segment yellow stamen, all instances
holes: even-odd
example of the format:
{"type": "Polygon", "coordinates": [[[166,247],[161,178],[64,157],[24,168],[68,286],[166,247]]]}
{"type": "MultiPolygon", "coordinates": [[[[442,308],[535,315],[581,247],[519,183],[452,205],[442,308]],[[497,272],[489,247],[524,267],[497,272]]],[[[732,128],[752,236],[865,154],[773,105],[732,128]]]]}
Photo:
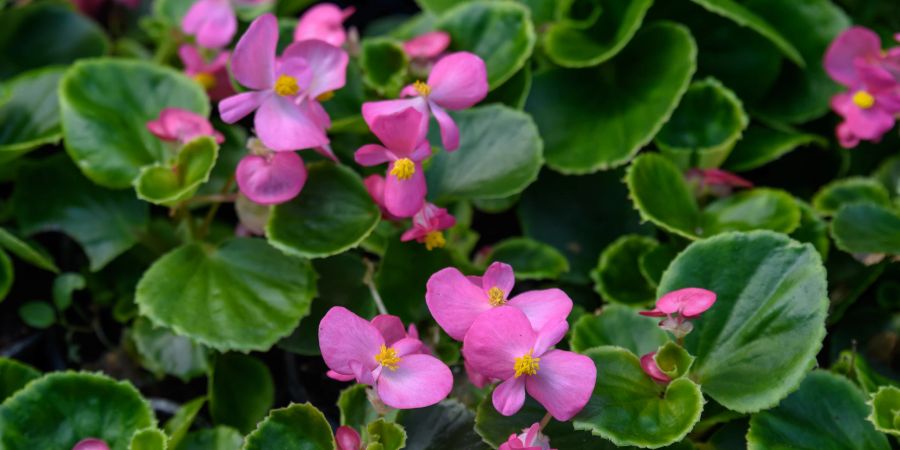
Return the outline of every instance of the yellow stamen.
{"type": "Polygon", "coordinates": [[[430,86],[426,83],[422,81],[418,80],[413,83],[414,89],[422,96],[428,96],[431,92],[430,86]]]}
{"type": "Polygon", "coordinates": [[[504,292],[496,286],[489,289],[488,293],[489,297],[489,301],[492,306],[501,306],[506,303],[504,296],[504,292]]]}
{"type": "Polygon", "coordinates": [[[410,159],[406,158],[402,158],[394,162],[394,165],[389,174],[396,176],[400,180],[406,180],[412,177],[415,172],[415,165],[410,159]]]}
{"type": "Polygon", "coordinates": [[[375,357],[376,362],[388,369],[392,371],[397,370],[401,358],[397,355],[396,350],[391,347],[387,347],[382,343],[379,353],[375,357]]]}
{"type": "Polygon", "coordinates": [[[514,367],[515,373],[515,379],[523,375],[535,375],[538,371],[540,367],[539,364],[540,358],[533,357],[533,349],[527,352],[526,354],[521,357],[515,358],[515,363],[514,367]]]}
{"type": "Polygon", "coordinates": [[[875,105],[875,98],[871,94],[864,90],[860,90],[855,93],[852,98],[853,103],[857,106],[862,109],[868,109],[875,105]]]}
{"type": "Polygon", "coordinates": [[[425,245],[427,250],[432,250],[435,248],[442,248],[446,245],[446,241],[441,231],[430,231],[425,237],[425,245]]]}
{"type": "Polygon", "coordinates": [[[212,74],[204,72],[194,74],[194,80],[200,84],[205,90],[209,90],[213,89],[216,85],[216,79],[212,74]]]}
{"type": "Polygon", "coordinates": [[[335,96],[334,91],[327,91],[327,92],[320,94],[316,99],[321,102],[330,100],[335,96]]]}
{"type": "Polygon", "coordinates": [[[300,89],[296,79],[289,75],[282,74],[277,79],[273,90],[280,96],[293,96],[298,94],[300,89]]]}

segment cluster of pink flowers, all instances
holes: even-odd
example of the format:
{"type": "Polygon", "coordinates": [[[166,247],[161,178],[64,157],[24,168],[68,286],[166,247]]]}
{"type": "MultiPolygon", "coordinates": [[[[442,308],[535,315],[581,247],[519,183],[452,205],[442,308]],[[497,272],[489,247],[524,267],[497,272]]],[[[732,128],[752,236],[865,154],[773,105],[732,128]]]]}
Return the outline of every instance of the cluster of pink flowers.
{"type": "MultiPolygon", "coordinates": [[[[861,140],[872,141],[879,141],[883,135],[894,127],[897,116],[900,112],[900,46],[882,50],[880,38],[871,30],[861,27],[851,27],[838,36],[831,44],[824,57],[825,70],[832,79],[846,87],[848,91],[835,95],[831,100],[831,108],[844,119],[835,130],[841,145],[847,148],[855,147],[861,140]]],[[[900,33],[894,37],[900,42],[900,33]]]]}
{"type": "MultiPolygon", "coordinates": [[[[714,292],[700,288],[684,288],[667,293],[656,301],[655,308],[649,311],[642,311],[638,314],[651,317],[665,317],[659,324],[660,328],[670,332],[680,341],[693,330],[693,325],[690,320],[698,318],[701,314],[713,306],[717,298],[714,292]]],[[[640,359],[641,367],[648,376],[659,383],[667,383],[672,380],[658,366],[655,359],[656,351],[643,355],[640,359]]]]}

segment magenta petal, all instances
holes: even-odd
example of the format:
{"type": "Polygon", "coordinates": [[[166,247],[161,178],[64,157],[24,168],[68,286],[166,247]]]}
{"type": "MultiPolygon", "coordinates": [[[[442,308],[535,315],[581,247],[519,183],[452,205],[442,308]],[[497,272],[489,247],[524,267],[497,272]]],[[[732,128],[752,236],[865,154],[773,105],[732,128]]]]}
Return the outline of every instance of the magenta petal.
{"type": "Polygon", "coordinates": [[[363,166],[373,166],[385,163],[393,160],[394,158],[391,152],[386,148],[380,145],[374,144],[368,144],[359,148],[354,154],[354,160],[359,164],[363,166]]]}
{"type": "Polygon", "coordinates": [[[671,378],[659,369],[658,365],[655,359],[656,351],[643,355],[640,359],[640,364],[643,371],[655,381],[666,383],[672,380],[671,378]]]}
{"type": "Polygon", "coordinates": [[[455,122],[447,112],[441,108],[431,103],[431,110],[440,127],[442,146],[449,152],[456,150],[459,146],[459,130],[455,122]]]}
{"type": "Polygon", "coordinates": [[[526,388],[525,377],[517,378],[513,377],[505,380],[496,387],[492,395],[492,401],[495,408],[501,415],[508,416],[513,415],[521,409],[524,404],[526,393],[526,388]]]}
{"type": "Polygon", "coordinates": [[[421,163],[415,163],[415,171],[410,179],[401,180],[396,176],[389,173],[393,168],[394,163],[391,164],[386,175],[386,179],[384,191],[384,200],[385,208],[393,215],[399,217],[411,217],[423,207],[427,191],[426,181],[421,163]]]}
{"type": "Polygon", "coordinates": [[[428,78],[428,85],[432,88],[428,98],[443,108],[454,110],[469,108],[484,99],[488,91],[487,73],[484,61],[476,55],[468,52],[456,52],[448,55],[440,59],[435,65],[428,78]]]}
{"type": "Polygon", "coordinates": [[[306,106],[306,102],[297,105],[285,97],[274,95],[265,100],[260,106],[256,113],[254,122],[258,136],[264,145],[276,151],[285,151],[312,148],[328,144],[328,140],[324,132],[316,123],[314,117],[306,106]]]}
{"type": "Polygon", "coordinates": [[[454,339],[462,341],[473,322],[483,313],[491,308],[488,298],[480,287],[473,284],[456,268],[448,267],[433,274],[427,282],[425,298],[428,307],[434,319],[448,335],[454,339]]]}
{"type": "Polygon", "coordinates": [[[433,31],[421,35],[407,41],[403,45],[404,51],[412,58],[419,58],[428,59],[436,57],[442,53],[450,45],[450,38],[449,34],[443,31],[433,31]]]}
{"type": "Polygon", "coordinates": [[[567,421],[576,415],[587,403],[590,398],[594,388],[596,379],[596,367],[594,363],[589,357],[568,351],[558,350],[553,350],[541,356],[540,367],[536,375],[528,376],[526,380],[526,386],[527,392],[546,408],[553,417],[560,421],[567,421]]]}
{"type": "Polygon", "coordinates": [[[255,110],[273,93],[269,92],[245,92],[228,97],[220,101],[218,105],[220,115],[223,121],[227,123],[232,124],[242,119],[255,110]]]}
{"type": "Polygon", "coordinates": [[[278,36],[278,22],[273,14],[264,14],[253,21],[247,30],[238,42],[232,54],[231,67],[235,78],[244,86],[258,90],[270,89],[274,84],[275,58],[278,36]]]}
{"type": "Polygon", "coordinates": [[[406,337],[406,331],[400,318],[396,316],[387,314],[380,314],[372,319],[371,324],[380,332],[384,339],[387,346],[390,346],[394,343],[406,337]]]}
{"type": "Polygon", "coordinates": [[[859,59],[870,59],[874,61],[881,55],[881,42],[877,34],[870,30],[862,27],[851,27],[842,32],[830,45],[824,56],[824,64],[826,72],[835,80],[846,86],[851,87],[858,85],[860,81],[854,63],[859,59]]]}
{"type": "Polygon", "coordinates": [[[293,152],[277,152],[267,156],[247,155],[239,163],[236,170],[236,180],[241,192],[248,198],[256,203],[265,205],[278,204],[291,200],[299,194],[306,180],[307,174],[305,166],[300,156],[293,152]]]}
{"type": "Polygon", "coordinates": [[[326,3],[321,3],[310,8],[300,17],[294,33],[294,41],[297,42],[308,40],[320,40],[334,46],[339,47],[346,41],[346,35],[342,23],[354,10],[352,7],[343,12],[337,5],[326,3]]]}
{"type": "Polygon", "coordinates": [[[863,139],[876,141],[880,139],[884,134],[892,129],[895,123],[894,116],[877,106],[867,109],[853,108],[844,116],[848,127],[852,130],[855,135],[863,139]]]}
{"type": "Polygon", "coordinates": [[[656,308],[661,311],[667,314],[679,313],[686,318],[696,317],[711,307],[716,302],[716,295],[714,292],[700,288],[685,288],[670,292],[661,297],[656,303],[656,308]]]}
{"type": "Polygon", "coordinates": [[[105,441],[97,438],[86,438],[76,443],[72,450],[110,450],[110,448],[105,441]]]}
{"type": "Polygon", "coordinates": [[[537,337],[526,316],[520,310],[507,306],[501,306],[482,313],[472,324],[464,338],[463,353],[465,357],[475,370],[488,377],[505,380],[514,376],[515,359],[521,357],[533,349],[537,337]]]}
{"type": "Polygon", "coordinates": [[[528,291],[520,294],[509,300],[508,306],[512,306],[523,312],[528,318],[531,323],[534,330],[539,331],[549,324],[566,320],[573,306],[572,300],[561,289],[551,288],[552,289],[528,291]]]}
{"type": "Polygon", "coordinates": [[[356,430],[348,426],[339,426],[335,433],[335,440],[337,444],[337,450],[360,450],[362,444],[360,435],[356,430]]]}
{"type": "Polygon", "coordinates": [[[841,146],[845,148],[852,148],[857,146],[860,142],[860,138],[854,134],[852,130],[846,122],[841,122],[836,128],[836,135],[841,146]]]}
{"type": "Polygon", "coordinates": [[[479,389],[482,388],[488,384],[490,380],[485,376],[478,372],[474,370],[468,362],[464,360],[464,368],[467,376],[470,382],[479,389]]]}
{"type": "Polygon", "coordinates": [[[221,144],[221,135],[215,136],[218,134],[213,128],[209,121],[203,116],[188,110],[177,108],[164,108],[160,113],[159,118],[147,123],[147,127],[149,131],[159,138],[166,141],[178,141],[184,143],[200,136],[212,136],[217,137],[217,141],[221,144]]]}
{"type": "Polygon", "coordinates": [[[343,374],[330,370],[326,372],[326,376],[335,380],[344,382],[351,381],[356,379],[356,375],[345,374],[347,375],[343,374]]]}
{"type": "Polygon", "coordinates": [[[386,114],[375,116],[370,125],[371,130],[385,146],[399,157],[409,157],[420,145],[425,139],[428,126],[428,115],[410,106],[397,111],[386,114]]]}
{"type": "Polygon", "coordinates": [[[207,48],[222,48],[230,42],[237,29],[237,20],[230,4],[227,0],[200,0],[193,4],[182,20],[182,28],[186,34],[195,35],[198,44],[207,48]]]}
{"type": "Polygon", "coordinates": [[[318,335],[321,354],[326,364],[330,369],[343,374],[356,374],[351,363],[360,364],[364,370],[374,370],[378,365],[374,357],[380,352],[380,347],[384,344],[384,340],[378,330],[367,321],[343,307],[332,307],[320,321],[318,335]]]}
{"type": "Polygon", "coordinates": [[[377,393],[385,404],[394,408],[403,409],[419,408],[436,404],[448,396],[453,384],[453,378],[449,368],[442,362],[433,356],[421,354],[406,355],[401,358],[396,370],[384,369],[376,383],[377,393]]]}
{"type": "Polygon", "coordinates": [[[539,331],[534,346],[534,355],[539,356],[547,352],[547,350],[555,345],[564,338],[569,328],[568,323],[565,319],[558,322],[548,324],[539,331]]]}
{"type": "Polygon", "coordinates": [[[184,44],[179,47],[178,53],[187,73],[192,75],[202,71],[206,63],[204,59],[196,48],[190,45],[184,44]]]}
{"type": "Polygon", "coordinates": [[[482,287],[486,292],[495,287],[500,289],[503,293],[505,299],[512,290],[514,286],[515,281],[513,268],[509,265],[501,262],[493,262],[486,270],[482,279],[482,287]]]}
{"type": "Polygon", "coordinates": [[[405,337],[391,344],[399,357],[403,357],[407,355],[422,353],[423,343],[419,339],[410,337],[405,337]]]}
{"type": "Polygon", "coordinates": [[[307,62],[310,72],[310,84],[303,89],[309,97],[314,99],[322,94],[342,88],[346,81],[346,73],[349,57],[345,51],[339,48],[320,40],[304,40],[306,41],[292,43],[283,53],[283,58],[300,58],[307,62]]]}
{"type": "Polygon", "coordinates": [[[407,99],[388,100],[371,102],[367,102],[362,105],[362,114],[367,125],[371,128],[378,117],[398,113],[407,108],[412,108],[424,115],[427,120],[428,112],[428,106],[426,100],[420,97],[415,97],[407,99]]]}

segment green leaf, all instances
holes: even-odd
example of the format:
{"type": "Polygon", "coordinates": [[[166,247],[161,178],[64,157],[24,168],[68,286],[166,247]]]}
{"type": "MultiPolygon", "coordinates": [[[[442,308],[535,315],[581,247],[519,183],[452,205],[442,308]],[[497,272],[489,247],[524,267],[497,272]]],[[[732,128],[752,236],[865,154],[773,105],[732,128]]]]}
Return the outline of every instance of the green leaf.
{"type": "Polygon", "coordinates": [[[392,39],[386,38],[368,38],[361,41],[360,64],[364,74],[364,82],[380,94],[387,97],[396,97],[404,85],[409,62],[406,54],[401,45],[392,39]]]}
{"type": "Polygon", "coordinates": [[[272,410],[266,419],[251,433],[247,437],[242,450],[302,449],[307,450],[333,450],[336,445],[331,429],[324,415],[308,402],[303,404],[293,404],[285,408],[272,410]]]}
{"type": "Polygon", "coordinates": [[[308,178],[300,195],[292,201],[274,206],[266,228],[267,239],[273,246],[288,254],[311,258],[317,258],[337,254],[356,246],[372,232],[379,221],[381,213],[367,192],[359,176],[345,166],[323,162],[308,165],[308,178]]]}
{"type": "Polygon", "coordinates": [[[62,154],[22,166],[13,197],[13,208],[21,231],[26,234],[50,231],[57,231],[67,234],[78,242],[88,256],[91,271],[97,271],[135,244],[147,226],[149,209],[146,204],[136,199],[132,193],[110,191],[96,186],[81,175],[62,154]],[[53,180],[53,189],[47,189],[47,180],[53,180]]]}
{"type": "Polygon", "coordinates": [[[23,260],[39,268],[50,271],[59,274],[59,270],[52,258],[46,251],[39,247],[23,240],[0,226],[0,248],[4,248],[23,260]]]}
{"type": "Polygon", "coordinates": [[[392,409],[388,408],[388,411],[376,411],[368,397],[368,386],[360,384],[354,384],[340,391],[337,403],[340,413],[340,425],[349,426],[359,431],[365,431],[367,425],[381,417],[391,420],[395,420],[399,410],[392,409]]]}
{"type": "Polygon", "coordinates": [[[821,215],[832,216],[843,206],[858,203],[871,203],[877,205],[891,207],[890,194],[880,182],[872,178],[860,177],[851,177],[833,181],[822,187],[812,199],[812,205],[821,215]]]}
{"type": "Polygon", "coordinates": [[[728,231],[747,231],[759,229],[764,229],[787,233],[791,233],[800,225],[801,215],[800,209],[792,196],[784,191],[767,188],[757,188],[750,190],[746,190],[711,203],[704,210],[702,214],[702,235],[709,236],[728,231]]]}
{"type": "Polygon", "coordinates": [[[488,93],[487,97],[482,102],[482,104],[496,103],[500,103],[514,109],[522,110],[530,92],[533,79],[531,65],[525,65],[522,69],[515,73],[512,77],[492,91],[488,93]]]}
{"type": "Polygon", "coordinates": [[[60,83],[60,103],[64,139],[67,151],[87,177],[96,183],[109,188],[123,188],[131,185],[143,166],[165,162],[171,153],[168,145],[150,133],[146,126],[147,122],[156,119],[163,108],[174,107],[190,110],[205,117],[209,114],[208,98],[199,84],[173,69],[141,61],[108,59],[78,61],[67,72],[60,83]]]}
{"type": "Polygon", "coordinates": [[[871,404],[873,411],[868,418],[875,426],[877,430],[900,438],[900,388],[893,386],[882,386],[874,395],[871,400],[871,404]]]}
{"type": "Polygon", "coordinates": [[[669,120],[656,135],[655,142],[662,152],[683,169],[695,167],[704,168],[714,168],[720,166],[727,158],[736,142],[741,138],[743,130],[748,126],[749,119],[744,111],[742,103],[732,91],[712,77],[692,83],[669,120]]]}
{"type": "Polygon", "coordinates": [[[243,439],[242,435],[237,431],[231,428],[222,426],[204,429],[189,433],[173,450],[238,450],[242,447],[243,439]]]}
{"type": "Polygon", "coordinates": [[[414,322],[430,316],[424,300],[427,280],[435,272],[449,266],[454,265],[450,255],[446,250],[437,248],[430,251],[423,245],[414,241],[402,242],[395,237],[389,243],[380,264],[374,280],[379,293],[384,301],[388,311],[399,316],[405,322],[414,322]]]}
{"type": "Polygon", "coordinates": [[[659,369],[671,378],[676,379],[681,377],[687,374],[695,358],[688,353],[683,347],[673,342],[666,342],[657,352],[654,359],[659,369]]]}
{"type": "Polygon", "coordinates": [[[688,378],[681,378],[664,385],[658,384],[642,371],[638,357],[627,350],[617,347],[605,346],[588,350],[585,354],[593,359],[597,367],[596,385],[592,396],[585,408],[572,420],[575,429],[586,430],[610,440],[618,446],[633,445],[648,448],[657,448],[677,442],[683,438],[700,418],[704,401],[698,385],[688,378]]]}
{"type": "Polygon", "coordinates": [[[164,428],[169,437],[168,442],[168,446],[176,450],[188,434],[188,432],[197,415],[208,399],[204,396],[192,400],[182,405],[177,411],[165,424],[164,428]]]}
{"type": "Polygon", "coordinates": [[[172,164],[166,163],[158,163],[143,167],[134,182],[134,186],[138,197],[155,204],[171,206],[194,195],[201,184],[209,180],[210,174],[216,162],[218,156],[219,146],[212,137],[204,136],[193,140],[179,149],[175,160],[172,164]]]}
{"type": "Polygon", "coordinates": [[[879,373],[868,363],[863,355],[850,350],[845,350],[840,352],[839,356],[830,369],[831,372],[842,375],[854,382],[862,389],[865,394],[870,395],[875,393],[883,387],[887,386],[900,387],[900,383],[879,373]]]}
{"type": "Polygon", "coordinates": [[[629,305],[644,305],[655,301],[655,286],[651,285],[641,273],[639,267],[640,258],[659,244],[655,239],[638,235],[625,235],[613,242],[601,253],[597,266],[591,273],[591,277],[594,281],[594,290],[608,302],[621,303],[629,305]]]}
{"type": "Polygon", "coordinates": [[[299,320],[308,313],[311,300],[315,294],[315,273],[308,261],[285,255],[258,239],[236,238],[226,241],[217,247],[199,243],[186,244],[163,256],[150,267],[137,285],[135,300],[144,316],[149,317],[154,323],[171,329],[177,334],[189,337],[195,341],[219,350],[266,350],[278,340],[295,328],[299,320]]]}
{"type": "Polygon", "coordinates": [[[798,390],[789,396],[775,408],[752,415],[747,436],[749,450],[759,450],[772,448],[831,449],[851,448],[861,450],[890,449],[887,438],[878,432],[865,417],[870,413],[863,394],[845,378],[822,371],[813,371],[805,379],[798,390]]]}
{"type": "Polygon", "coordinates": [[[790,237],[800,242],[809,243],[813,245],[820,254],[823,260],[827,260],[830,247],[830,240],[828,234],[828,225],[815,211],[809,204],[801,200],[795,198],[794,200],[799,208],[801,213],[799,226],[790,235],[790,237]]]}
{"type": "Polygon", "coordinates": [[[441,14],[461,3],[467,2],[472,0],[415,0],[416,4],[424,11],[436,14],[441,14]]]}
{"type": "Polygon", "coordinates": [[[877,179],[882,183],[892,196],[900,196],[900,154],[885,160],[882,163],[873,174],[873,177],[877,179]]]}
{"type": "Polygon", "coordinates": [[[0,250],[0,302],[4,299],[11,289],[14,279],[14,267],[12,262],[8,255],[4,251],[0,250]]]}
{"type": "Polygon", "coordinates": [[[724,169],[731,171],[744,171],[757,168],[775,160],[799,147],[815,144],[824,146],[828,142],[821,137],[816,135],[791,131],[774,129],[752,123],[734,147],[723,165],[724,169]]]}
{"type": "Polygon", "coordinates": [[[24,73],[10,80],[5,84],[11,95],[0,103],[0,162],[6,162],[43,145],[57,143],[62,136],[57,95],[57,87],[59,80],[64,72],[63,68],[48,68],[24,73]]]}
{"type": "Polygon", "coordinates": [[[671,262],[682,249],[678,246],[670,243],[659,245],[642,254],[639,259],[639,269],[644,278],[655,287],[658,285],[662,275],[671,262]]]}
{"type": "Polygon", "coordinates": [[[130,450],[167,450],[167,439],[165,434],[161,431],[155,428],[146,428],[135,433],[132,438],[128,448],[130,450]]]}
{"type": "Polygon", "coordinates": [[[403,427],[393,422],[388,422],[381,418],[367,425],[367,441],[369,445],[378,444],[380,449],[387,450],[398,450],[405,447],[407,438],[406,433],[403,427]]]}
{"type": "Polygon", "coordinates": [[[74,291],[81,290],[87,286],[84,278],[81,274],[75,273],[65,273],[57,276],[54,280],[52,289],[53,297],[53,303],[60,312],[67,310],[71,305],[73,300],[72,298],[74,291]]]}
{"type": "Polygon", "coordinates": [[[8,398],[18,391],[31,381],[40,377],[41,373],[36,369],[30,366],[10,358],[0,357],[0,403],[2,403],[8,398]]]}
{"type": "Polygon", "coordinates": [[[241,354],[228,353],[218,356],[209,378],[209,410],[214,421],[219,425],[232,426],[245,434],[253,430],[258,422],[264,418],[274,402],[274,383],[268,367],[256,358],[241,354]]]}
{"type": "Polygon", "coordinates": [[[481,57],[484,61],[487,69],[488,81],[490,89],[497,88],[523,67],[531,55],[536,39],[535,32],[526,7],[512,2],[466,2],[455,7],[441,16],[436,26],[451,35],[451,46],[453,50],[462,50],[471,52],[481,57]]]}
{"type": "Polygon", "coordinates": [[[798,243],[780,234],[764,231],[746,233],[728,233],[693,243],[674,260],[663,276],[657,292],[659,296],[677,289],[689,287],[705,288],[717,294],[715,305],[693,322],[695,330],[685,339],[685,347],[695,358],[690,377],[702,386],[703,392],[729,409],[739,412],[751,412],[772,407],[798,386],[807,372],[815,363],[815,356],[821,348],[828,305],[825,271],[819,255],[811,245],[798,243]]]}
{"type": "Polygon", "coordinates": [[[23,322],[34,328],[45,329],[53,325],[56,321],[56,313],[52,306],[45,302],[41,301],[30,301],[21,305],[18,310],[18,313],[23,322]]]}
{"type": "Polygon", "coordinates": [[[103,375],[80,372],[55,372],[33,381],[4,402],[0,408],[0,445],[7,449],[71,449],[78,441],[90,437],[102,439],[113,449],[127,449],[134,432],[155,425],[155,419],[149,404],[130,383],[116,381],[103,375]]]}
{"type": "Polygon", "coordinates": [[[209,352],[205,347],[184,336],[180,336],[165,327],[155,326],[148,319],[141,317],[136,320],[131,330],[131,337],[141,358],[142,365],[160,378],[165,374],[174,376],[185,382],[205,374],[209,367],[209,352]]]}
{"type": "Polygon", "coordinates": [[[602,346],[616,346],[624,348],[637,355],[643,355],[656,350],[665,343],[669,341],[669,337],[658,325],[659,319],[639,315],[637,310],[624,305],[611,304],[602,308],[597,315],[586,314],[580,317],[572,328],[570,343],[572,350],[581,353],[591,348],[602,346]]]}
{"type": "Polygon", "coordinates": [[[459,148],[453,152],[442,151],[433,157],[427,171],[428,191],[430,199],[444,203],[454,200],[478,198],[500,198],[519,193],[536,179],[543,161],[542,154],[543,144],[537,128],[528,114],[500,105],[488,105],[452,114],[458,125],[461,137],[459,148]]]}
{"type": "MultiPolygon", "coordinates": [[[[547,29],[544,38],[545,49],[550,59],[564,67],[578,68],[595,66],[613,57],[629,42],[640,27],[647,11],[653,3],[653,0],[606,0],[599,3],[593,7],[599,14],[590,24],[584,24],[577,21],[564,19],[551,24],[547,29]]],[[[569,4],[575,3],[569,0],[569,4]]]]}
{"type": "Polygon", "coordinates": [[[557,279],[562,274],[569,270],[568,262],[562,254],[552,246],[525,237],[514,237],[502,241],[492,246],[486,261],[487,265],[496,261],[507,263],[513,267],[516,279],[520,280],[541,279],[557,279]]]}
{"type": "Polygon", "coordinates": [[[424,408],[399,411],[396,422],[404,427],[407,436],[406,449],[451,450],[465,449],[470,450],[483,450],[487,448],[474,429],[474,414],[462,404],[449,398],[437,404],[424,408]]]}
{"type": "Polygon", "coordinates": [[[5,10],[0,19],[0,80],[4,80],[29,70],[50,65],[66,65],[79,59],[102,55],[107,51],[108,41],[100,27],[88,17],[77,12],[69,5],[52,2],[40,2],[5,10]]]}
{"type": "Polygon", "coordinates": [[[835,245],[842,250],[851,253],[866,253],[900,255],[900,214],[895,210],[874,204],[866,203],[847,205],[840,209],[831,223],[831,234],[835,241],[835,245]]]}
{"type": "MultiPolygon", "coordinates": [[[[475,422],[475,429],[484,441],[495,447],[501,445],[507,441],[511,434],[520,434],[534,423],[539,423],[546,413],[545,409],[532,398],[527,398],[522,409],[512,416],[504,416],[497,412],[494,406],[490,395],[486,395],[477,408],[475,422]]],[[[549,437],[552,448],[559,450],[581,450],[585,449],[602,450],[613,450],[618,448],[610,442],[586,431],[575,430],[570,422],[561,422],[552,419],[542,433],[549,437]]]]}
{"type": "Polygon", "coordinates": [[[687,28],[673,23],[656,23],[646,27],[611,61],[597,68],[577,70],[549,70],[536,75],[525,109],[532,114],[544,140],[547,164],[555,170],[566,173],[589,173],[622,165],[631,159],[638,150],[649,142],[671,115],[688,86],[696,65],[696,45],[687,28]]]}

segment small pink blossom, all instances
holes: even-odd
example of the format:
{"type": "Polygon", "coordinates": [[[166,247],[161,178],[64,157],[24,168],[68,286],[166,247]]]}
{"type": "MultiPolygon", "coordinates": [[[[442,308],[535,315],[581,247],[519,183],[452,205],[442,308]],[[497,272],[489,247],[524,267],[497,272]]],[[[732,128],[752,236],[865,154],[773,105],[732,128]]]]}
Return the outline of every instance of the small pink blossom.
{"type": "Polygon", "coordinates": [[[667,317],[660,323],[660,327],[673,333],[676,337],[681,338],[691,332],[694,327],[689,320],[698,317],[715,304],[716,296],[714,292],[700,288],[684,288],[667,293],[657,300],[654,310],[638,312],[642,315],[653,317],[667,317]]]}
{"type": "Polygon", "coordinates": [[[178,142],[182,144],[186,143],[200,136],[213,136],[216,142],[221,144],[224,140],[224,136],[213,128],[209,121],[204,117],[191,111],[178,108],[164,108],[157,119],[147,122],[147,129],[153,134],[160,139],[166,141],[178,142]]]}
{"type": "Polygon", "coordinates": [[[362,112],[366,122],[371,124],[377,116],[389,115],[408,108],[413,108],[421,113],[426,131],[429,114],[433,114],[440,127],[443,147],[448,151],[456,150],[459,145],[459,129],[446,110],[459,110],[469,108],[485,98],[488,90],[487,75],[484,61],[476,55],[468,52],[457,52],[445,56],[436,63],[428,78],[427,83],[419,81],[401,91],[403,96],[413,96],[412,98],[369,102],[363,104],[362,112]]]}
{"type": "Polygon", "coordinates": [[[424,59],[428,60],[436,58],[440,55],[448,48],[451,39],[448,33],[441,31],[432,31],[415,37],[403,43],[403,49],[411,59],[424,59]]]}
{"type": "Polygon", "coordinates": [[[344,9],[330,3],[322,3],[309,8],[300,18],[294,32],[294,43],[306,40],[321,40],[333,46],[338,47],[342,46],[346,40],[346,33],[343,27],[343,22],[356,11],[352,6],[344,9]]]}
{"type": "Polygon", "coordinates": [[[435,321],[454,339],[462,341],[475,320],[485,312],[506,305],[516,308],[525,314],[536,333],[549,324],[565,320],[573,306],[571,299],[561,290],[556,288],[524,292],[512,298],[508,298],[514,286],[515,279],[512,267],[502,262],[494,262],[486,270],[482,277],[465,276],[458,269],[451,267],[445,268],[433,274],[426,284],[426,303],[435,321]]]}
{"type": "Polygon", "coordinates": [[[671,378],[662,371],[658,366],[655,359],[656,351],[643,355],[640,359],[640,364],[643,371],[656,382],[667,383],[671,381],[671,378]]]}
{"type": "Polygon", "coordinates": [[[386,314],[379,314],[372,319],[370,323],[377,328],[384,338],[387,346],[391,346],[403,340],[413,340],[419,342],[419,348],[410,351],[412,353],[419,353],[430,354],[430,352],[419,338],[418,332],[414,324],[410,324],[408,329],[404,329],[401,319],[398,316],[386,314]]]}
{"type": "Polygon", "coordinates": [[[179,49],[179,56],[185,68],[185,73],[190,76],[205,89],[212,100],[217,101],[229,96],[235,94],[227,69],[227,64],[231,54],[226,51],[220,52],[208,62],[197,48],[189,45],[182,45],[179,49]]]}
{"type": "Polygon", "coordinates": [[[207,48],[221,48],[230,43],[237,29],[237,19],[233,8],[229,0],[199,0],[192,5],[182,20],[181,25],[182,29],[186,34],[194,36],[198,44],[207,48]]]}
{"type": "Polygon", "coordinates": [[[110,450],[110,448],[106,442],[100,439],[94,438],[86,438],[76,443],[72,450],[110,450]]]}
{"type": "Polygon", "coordinates": [[[401,241],[405,241],[415,240],[420,243],[424,243],[427,249],[442,248],[447,244],[442,231],[450,228],[454,226],[456,222],[454,217],[448,213],[446,209],[438,207],[430,203],[425,203],[424,207],[412,217],[412,227],[404,232],[401,236],[401,241]]]}
{"type": "Polygon", "coordinates": [[[528,317],[519,309],[509,306],[502,306],[483,313],[474,322],[465,336],[462,353],[477,372],[494,379],[503,380],[493,392],[492,398],[494,406],[502,415],[509,416],[520,410],[524,403],[526,392],[542,404],[555,419],[562,421],[568,421],[583,408],[591,397],[596,379],[596,368],[592,360],[586,356],[567,351],[552,349],[565,335],[568,329],[567,321],[551,322],[538,332],[534,331],[528,317]]]}
{"type": "Polygon", "coordinates": [[[294,152],[275,152],[268,149],[255,139],[251,139],[248,146],[251,150],[251,154],[244,156],[237,166],[235,176],[240,192],[250,200],[261,205],[272,205],[286,202],[297,196],[304,186],[307,176],[306,168],[300,156],[294,152]]]}
{"type": "Polygon", "coordinates": [[[360,383],[374,386],[381,400],[390,407],[401,409],[420,408],[435,404],[446,398],[452,388],[453,378],[449,368],[435,357],[415,352],[421,350],[421,340],[410,338],[403,338],[390,344],[377,327],[343,307],[332,307],[320,322],[318,335],[322,357],[329,368],[328,377],[343,381],[355,380],[360,383]]]}
{"type": "Polygon", "coordinates": [[[734,188],[752,188],[753,184],[749,181],[733,173],[718,168],[706,169],[693,168],[688,170],[685,176],[688,182],[695,185],[699,194],[703,195],[709,193],[717,197],[729,196],[734,188]]]}
{"type": "Polygon", "coordinates": [[[364,178],[364,184],[367,191],[381,211],[382,215],[385,220],[394,221],[402,219],[390,213],[387,209],[384,202],[384,198],[385,178],[380,175],[374,174],[364,178]]]}
{"type": "Polygon", "coordinates": [[[362,450],[362,443],[360,435],[354,428],[347,426],[339,426],[335,433],[335,438],[337,446],[337,450],[362,450]]]}
{"type": "Polygon", "coordinates": [[[506,442],[500,445],[499,450],[555,450],[550,447],[550,441],[548,437],[542,434],[539,423],[535,423],[518,435],[512,434],[506,442]]]}

